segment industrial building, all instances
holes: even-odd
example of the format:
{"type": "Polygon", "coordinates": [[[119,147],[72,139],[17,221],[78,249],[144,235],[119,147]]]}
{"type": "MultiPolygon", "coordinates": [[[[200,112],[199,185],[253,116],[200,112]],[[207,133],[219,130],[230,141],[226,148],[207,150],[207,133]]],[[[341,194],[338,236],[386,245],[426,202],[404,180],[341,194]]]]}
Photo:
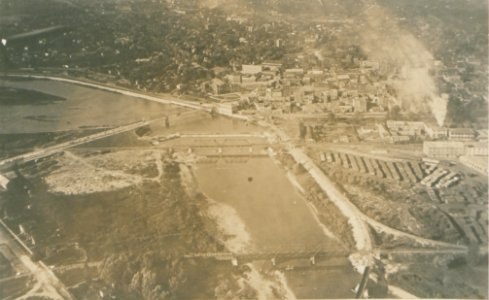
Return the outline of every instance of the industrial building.
{"type": "Polygon", "coordinates": [[[455,140],[466,141],[473,140],[475,137],[475,132],[473,129],[467,128],[451,128],[453,129],[449,129],[449,139],[451,140],[455,140]]]}
{"type": "Polygon", "coordinates": [[[464,143],[465,145],[465,155],[474,156],[487,156],[488,154],[488,144],[485,142],[473,142],[471,143],[464,143]]]}
{"type": "Polygon", "coordinates": [[[434,126],[428,126],[427,124],[426,129],[426,131],[427,135],[433,139],[446,139],[448,136],[448,128],[444,127],[434,126]]]}
{"type": "Polygon", "coordinates": [[[420,136],[424,135],[426,131],[426,126],[424,122],[406,121],[387,120],[386,125],[391,134],[396,133],[398,134],[396,135],[411,136],[416,136],[414,135],[420,136]]]}
{"type": "Polygon", "coordinates": [[[429,157],[444,159],[451,159],[459,157],[463,155],[474,156],[488,156],[488,147],[487,143],[481,142],[473,142],[451,141],[425,141],[423,144],[423,153],[429,157]]]}
{"type": "Polygon", "coordinates": [[[451,159],[456,158],[465,154],[465,146],[463,142],[451,141],[425,141],[423,144],[423,153],[429,157],[439,158],[444,159],[451,159]]]}

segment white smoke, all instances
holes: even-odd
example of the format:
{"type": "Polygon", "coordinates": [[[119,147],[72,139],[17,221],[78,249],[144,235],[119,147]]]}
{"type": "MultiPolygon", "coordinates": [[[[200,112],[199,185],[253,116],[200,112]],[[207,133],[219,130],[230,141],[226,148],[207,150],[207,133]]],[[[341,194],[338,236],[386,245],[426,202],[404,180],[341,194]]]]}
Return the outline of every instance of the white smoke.
{"type": "Polygon", "coordinates": [[[441,96],[433,95],[432,99],[430,103],[431,110],[437,122],[438,126],[442,127],[444,124],[447,112],[448,96],[447,94],[441,96]]]}
{"type": "Polygon", "coordinates": [[[400,77],[397,79],[391,79],[391,82],[396,89],[399,99],[401,105],[411,111],[416,112],[425,111],[429,109],[436,120],[439,126],[443,126],[447,110],[447,106],[448,98],[439,95],[436,85],[432,77],[429,73],[429,69],[424,66],[420,67],[414,66],[403,65],[400,72],[400,77]]]}
{"type": "Polygon", "coordinates": [[[359,34],[362,48],[366,51],[368,58],[381,62],[381,72],[387,75],[390,82],[397,92],[397,104],[406,109],[413,112],[423,112],[430,111],[440,127],[444,124],[447,108],[447,97],[442,97],[438,91],[434,80],[430,73],[434,60],[433,56],[419,40],[410,33],[399,27],[395,17],[385,9],[375,4],[370,3],[361,20],[365,23],[358,27],[362,30],[359,34]]]}

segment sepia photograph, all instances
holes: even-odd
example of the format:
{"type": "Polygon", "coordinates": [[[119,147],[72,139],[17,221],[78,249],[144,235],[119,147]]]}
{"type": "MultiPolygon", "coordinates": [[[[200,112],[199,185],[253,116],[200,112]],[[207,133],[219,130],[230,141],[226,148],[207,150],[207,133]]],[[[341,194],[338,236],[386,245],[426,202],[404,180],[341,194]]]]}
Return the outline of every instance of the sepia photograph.
{"type": "Polygon", "coordinates": [[[0,300],[119,300],[430,299],[489,299],[488,260],[488,172],[489,0],[0,0],[0,300]]]}

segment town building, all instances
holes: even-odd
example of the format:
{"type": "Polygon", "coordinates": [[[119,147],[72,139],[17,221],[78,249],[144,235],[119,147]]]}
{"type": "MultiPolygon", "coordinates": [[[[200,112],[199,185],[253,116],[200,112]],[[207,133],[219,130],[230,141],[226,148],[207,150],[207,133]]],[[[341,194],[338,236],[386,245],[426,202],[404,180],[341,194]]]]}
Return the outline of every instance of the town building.
{"type": "Polygon", "coordinates": [[[423,153],[430,157],[444,159],[451,159],[465,155],[466,156],[488,156],[488,147],[486,143],[482,142],[475,142],[449,141],[425,141],[423,144],[423,153]]]}
{"type": "Polygon", "coordinates": [[[449,130],[449,139],[451,140],[455,140],[464,141],[473,140],[475,137],[475,132],[473,129],[467,128],[452,128],[450,129],[449,130]]]}
{"type": "Polygon", "coordinates": [[[292,69],[286,69],[284,72],[284,78],[289,78],[302,77],[304,74],[304,69],[300,68],[294,68],[292,69]]]}
{"type": "Polygon", "coordinates": [[[246,64],[242,65],[242,69],[241,73],[247,75],[256,75],[262,72],[262,66],[260,65],[244,65],[246,64]]]}
{"type": "Polygon", "coordinates": [[[487,156],[488,154],[488,144],[484,142],[475,142],[471,143],[465,143],[465,155],[474,156],[487,156]]]}
{"type": "Polygon", "coordinates": [[[423,153],[429,157],[444,159],[452,159],[461,156],[465,154],[465,147],[463,142],[453,141],[425,141],[423,144],[423,153]]]}
{"type": "Polygon", "coordinates": [[[282,101],[283,99],[283,94],[281,89],[267,88],[265,98],[267,98],[269,100],[277,100],[282,101]]]}
{"type": "Polygon", "coordinates": [[[434,126],[428,126],[427,124],[426,128],[426,132],[429,137],[433,139],[446,139],[448,136],[448,128],[444,127],[434,126]]]}
{"type": "Polygon", "coordinates": [[[227,102],[225,103],[221,103],[216,106],[218,112],[225,115],[231,115],[237,112],[237,103],[233,102],[227,102]]]}
{"type": "Polygon", "coordinates": [[[403,121],[387,120],[386,125],[391,134],[396,133],[399,135],[410,136],[421,136],[425,135],[426,126],[424,122],[407,121],[403,121]]]}
{"type": "Polygon", "coordinates": [[[354,98],[352,102],[353,102],[354,112],[359,113],[363,113],[367,111],[367,102],[365,98],[361,97],[356,97],[358,98],[354,98]]]}
{"type": "Polygon", "coordinates": [[[278,72],[282,66],[282,64],[277,62],[264,62],[261,64],[263,72],[264,71],[267,71],[278,72]]]}

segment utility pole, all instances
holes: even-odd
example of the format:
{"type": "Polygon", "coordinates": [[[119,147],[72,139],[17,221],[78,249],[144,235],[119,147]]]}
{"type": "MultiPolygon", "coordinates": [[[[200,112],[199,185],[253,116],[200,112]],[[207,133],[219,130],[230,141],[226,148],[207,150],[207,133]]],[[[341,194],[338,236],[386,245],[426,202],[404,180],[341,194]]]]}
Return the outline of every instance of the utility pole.
{"type": "Polygon", "coordinates": [[[0,67],[2,71],[2,79],[0,79],[1,83],[0,82],[0,87],[4,87],[4,81],[6,76],[8,65],[8,56],[6,47],[7,43],[7,39],[3,38],[1,38],[0,49],[0,67]]]}
{"type": "Polygon", "coordinates": [[[365,290],[367,286],[369,277],[370,270],[370,266],[366,266],[360,283],[356,292],[356,297],[354,298],[358,299],[363,298],[365,290]]]}

